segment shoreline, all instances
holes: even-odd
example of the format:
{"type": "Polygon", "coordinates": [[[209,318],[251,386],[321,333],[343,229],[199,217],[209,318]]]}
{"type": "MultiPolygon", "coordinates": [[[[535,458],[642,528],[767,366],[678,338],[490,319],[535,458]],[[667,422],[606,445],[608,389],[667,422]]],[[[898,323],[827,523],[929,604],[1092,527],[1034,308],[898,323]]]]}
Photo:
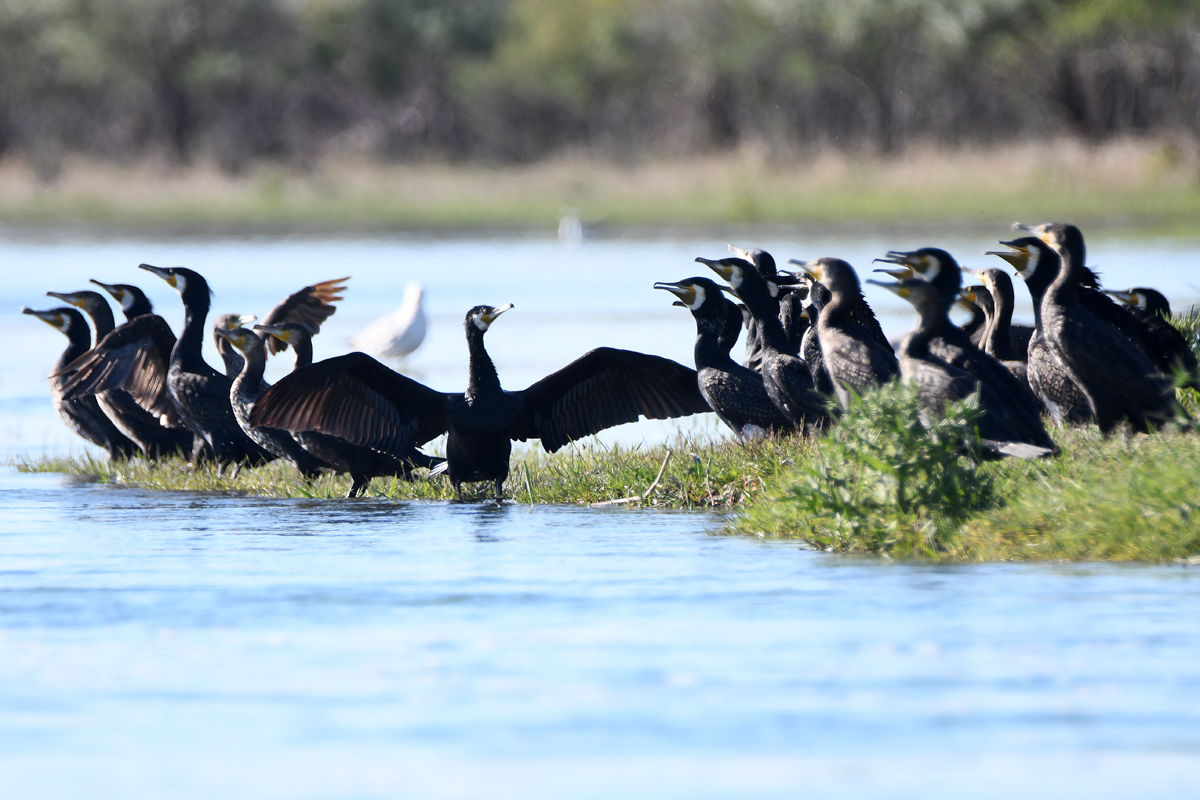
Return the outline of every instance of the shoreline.
{"type": "Polygon", "coordinates": [[[1008,145],[985,149],[915,148],[894,158],[854,157],[828,150],[778,161],[751,149],[692,159],[619,164],[570,155],[523,166],[431,163],[405,164],[329,158],[307,171],[264,162],[233,176],[206,163],[176,168],[151,160],[122,165],[71,157],[53,182],[40,181],[28,164],[18,159],[0,160],[0,225],[16,236],[76,231],[81,235],[221,235],[342,236],[423,234],[555,236],[561,214],[576,212],[589,238],[662,236],[674,231],[846,229],[908,227],[994,228],[1017,218],[1056,218],[1140,235],[1197,236],[1194,221],[1200,217],[1200,169],[1157,140],[1130,140],[1094,147],[1066,140],[1008,145]]]}

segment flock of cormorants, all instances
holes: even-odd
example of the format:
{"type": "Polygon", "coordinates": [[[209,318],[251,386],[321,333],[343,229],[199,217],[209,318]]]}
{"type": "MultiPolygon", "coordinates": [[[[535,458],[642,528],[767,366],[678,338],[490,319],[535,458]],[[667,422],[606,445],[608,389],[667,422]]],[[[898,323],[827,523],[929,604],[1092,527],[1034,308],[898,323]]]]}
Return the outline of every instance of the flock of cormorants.
{"type": "Polygon", "coordinates": [[[1167,300],[1152,288],[1101,291],[1097,275],[1084,265],[1084,237],[1073,224],[1015,225],[1026,236],[999,243],[1008,249],[991,253],[1010,263],[1029,289],[1036,317],[1032,329],[1011,325],[1015,294],[1009,274],[997,268],[978,271],[979,284],[962,287],[962,269],[948,252],[932,247],[880,257],[894,282],[871,281],[911,302],[918,323],[894,350],[866,301],[854,268],[839,258],[793,261],[797,272],[782,271],[766,251],[731,247],[729,258],[696,258],[727,283],[701,277],[653,284],[692,312],[696,326],[695,370],[659,356],[598,347],[523,391],[505,391],[483,343],[484,333],[511,306],[474,306],[465,317],[470,376],[464,393],[437,392],[357,351],[313,364],[311,340],[340,301],[346,278],[318,283],[291,294],[252,327],[255,317],[223,313],[212,331],[226,371],[213,370],[200,354],[212,295],[205,278],[190,269],[140,266],[178,290],[186,312],[178,338],[133,285],[95,283],[117,299],[127,320],[119,326],[99,292],[47,293],[70,305],[45,311],[22,309],[59,329],[69,340],[50,377],[57,410],[69,427],[116,459],[176,454],[238,468],[282,457],[309,479],[329,470],[352,475],[351,497],[363,493],[373,476],[411,477],[415,467],[446,473],[459,495],[463,483],[492,481],[501,498],[513,440],[538,439],[550,453],[577,439],[641,417],[664,420],[712,410],[738,437],[821,432],[858,392],[898,379],[915,383],[926,414],[941,414],[947,404],[979,392],[979,441],[986,456],[1039,457],[1057,451],[1041,420],[1044,412],[1057,424],[1095,422],[1106,433],[1123,424],[1144,431],[1184,416],[1173,391],[1180,378],[1198,387],[1196,358],[1181,334],[1170,324],[1167,300]],[[272,387],[263,379],[267,356],[292,347],[296,368],[272,387]],[[448,433],[445,459],[421,453],[420,446],[448,433]],[[962,328],[948,319],[955,303],[972,312],[962,328]],[[745,327],[746,359],[737,364],[730,352],[745,327]],[[84,313],[96,328],[94,345],[84,313]]]}

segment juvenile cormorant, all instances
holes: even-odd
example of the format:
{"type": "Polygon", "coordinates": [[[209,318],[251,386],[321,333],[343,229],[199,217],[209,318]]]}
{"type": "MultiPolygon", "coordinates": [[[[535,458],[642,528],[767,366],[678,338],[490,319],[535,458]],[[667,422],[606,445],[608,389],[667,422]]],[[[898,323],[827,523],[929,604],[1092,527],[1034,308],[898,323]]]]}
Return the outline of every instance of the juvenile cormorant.
{"type": "Polygon", "coordinates": [[[791,423],[772,402],[765,389],[762,376],[735,362],[731,359],[728,337],[722,337],[731,317],[728,306],[737,306],[724,297],[719,286],[710,279],[694,277],[673,283],[663,282],[655,283],[654,288],[668,291],[679,298],[679,304],[690,310],[695,320],[697,332],[694,354],[699,390],[710,407],[727,426],[742,438],[756,438],[772,431],[781,431],[792,427],[791,423]]]}
{"type": "MultiPolygon", "coordinates": [[[[876,342],[888,351],[893,353],[893,348],[877,318],[858,284],[855,277],[856,285],[852,295],[849,299],[848,312],[850,320],[860,327],[876,342]]],[[[806,264],[811,263],[798,259],[789,259],[789,263],[800,267],[800,272],[811,285],[813,279],[811,275],[802,273],[806,264]]]]}
{"type": "Polygon", "coordinates": [[[852,267],[842,259],[826,257],[798,264],[804,271],[823,284],[830,294],[815,324],[822,354],[835,394],[843,408],[848,408],[852,393],[860,393],[869,388],[889,382],[898,374],[898,365],[892,349],[876,340],[872,332],[852,319],[851,313],[862,293],[857,276],[852,267]]]}
{"type": "MultiPolygon", "coordinates": [[[[347,497],[364,495],[372,477],[398,477],[411,481],[414,468],[435,469],[446,460],[426,455],[413,446],[398,455],[350,443],[343,439],[309,430],[290,434],[309,453],[338,472],[351,474],[352,485],[347,497]]],[[[255,325],[255,332],[286,341],[296,352],[297,362],[294,371],[312,363],[311,333],[305,324],[283,323],[271,326],[255,325]]]]}
{"type": "MultiPolygon", "coordinates": [[[[930,338],[929,347],[931,352],[953,367],[964,370],[994,389],[1005,405],[1008,418],[1019,432],[1021,441],[1050,449],[1056,447],[1042,424],[1040,404],[1028,384],[1015,376],[1001,363],[975,345],[963,331],[948,320],[939,333],[930,338]]],[[[922,248],[911,252],[889,251],[882,261],[913,270],[912,276],[926,280],[936,289],[944,310],[947,314],[960,291],[962,278],[958,263],[947,251],[937,248],[922,248]]]]}
{"type": "Polygon", "coordinates": [[[793,426],[802,431],[823,427],[829,419],[824,398],[815,389],[807,366],[797,355],[787,351],[788,343],[776,310],[777,304],[769,288],[768,283],[751,263],[741,258],[734,257],[716,260],[697,258],[697,263],[703,263],[729,283],[732,289],[745,304],[753,317],[760,335],[761,379],[767,394],[771,400],[793,426]]]}
{"type": "Polygon", "coordinates": [[[1140,349],[1085,306],[1079,299],[1081,281],[1087,280],[1080,263],[1075,262],[1076,245],[1070,240],[1078,237],[1078,249],[1082,250],[1082,239],[1075,227],[1067,225],[1064,231],[1067,245],[1057,248],[1060,261],[1058,274],[1046,289],[1041,301],[1040,337],[1047,343],[1052,357],[1064,366],[1074,382],[1087,397],[1093,415],[1102,432],[1109,433],[1119,422],[1128,421],[1137,429],[1160,426],[1174,417],[1177,409],[1172,382],[1155,371],[1155,365],[1140,349]]]}
{"type": "Polygon", "coordinates": [[[985,352],[998,360],[1003,364],[1021,380],[1027,382],[1027,374],[1026,363],[1028,359],[1027,351],[1018,351],[1013,347],[1011,332],[1011,320],[1015,302],[1015,295],[1011,279],[1007,273],[999,269],[987,268],[975,272],[990,295],[992,308],[988,316],[986,331],[979,345],[985,352]]]}
{"type": "Polygon", "coordinates": [[[137,445],[118,430],[100,408],[96,398],[88,396],[75,398],[65,398],[63,389],[72,374],[66,367],[89,349],[91,342],[90,330],[82,313],[74,308],[65,307],[39,311],[24,307],[21,313],[37,317],[65,335],[69,342],[49,375],[54,404],[59,416],[69,428],[84,439],[105,449],[112,460],[128,459],[137,452],[137,445]]]}
{"type": "Polygon", "coordinates": [[[230,402],[232,380],[215,370],[204,361],[202,353],[205,320],[210,309],[211,293],[206,280],[198,272],[180,267],[162,268],[144,264],[140,267],[160,277],[179,293],[184,304],[185,318],[183,329],[171,353],[167,381],[170,394],[186,426],[205,440],[218,464],[246,462],[253,466],[270,460],[274,457],[250,439],[239,426],[230,402]]]}
{"type": "Polygon", "coordinates": [[[404,453],[448,432],[447,455],[449,477],[457,492],[467,482],[494,481],[498,500],[502,495],[513,440],[540,439],[543,448],[552,453],[570,442],[642,416],[654,419],[673,418],[711,410],[699,392],[695,371],[662,357],[611,348],[598,348],[520,392],[504,391],[483,342],[484,334],[496,318],[513,306],[476,306],[468,312],[464,321],[470,359],[468,385],[465,393],[440,393],[393,371],[363,353],[352,353],[299,368],[276,383],[255,405],[250,422],[300,433],[311,430],[390,454],[404,453]]]}
{"type": "MultiPolygon", "coordinates": [[[[193,443],[192,435],[179,425],[172,428],[164,424],[159,416],[147,410],[125,389],[119,387],[93,393],[101,410],[122,434],[135,443],[145,458],[150,459],[168,455],[189,453],[193,443]]],[[[114,330],[113,314],[106,300],[98,292],[86,290],[69,293],[50,292],[46,293],[83,310],[93,321],[95,337],[94,349],[103,347],[103,342],[114,330]]]]}
{"type": "MultiPolygon", "coordinates": [[[[987,323],[991,306],[991,294],[981,285],[963,287],[954,303],[971,314],[971,319],[959,328],[979,347],[987,328],[987,323]]],[[[875,271],[888,273],[901,280],[906,280],[912,276],[912,270],[901,270],[881,269],[875,271]]]]}
{"type": "Polygon", "coordinates": [[[898,351],[901,379],[917,384],[921,403],[930,415],[930,419],[923,419],[927,427],[945,413],[947,404],[965,399],[977,390],[982,414],[978,421],[978,431],[985,454],[1036,457],[1050,454],[1052,449],[1021,442],[1021,434],[1010,421],[1005,404],[995,388],[966,371],[952,366],[932,352],[929,345],[941,328],[948,324],[945,305],[935,286],[919,278],[909,278],[895,284],[871,281],[908,300],[918,312],[917,325],[903,340],[898,351]]]}

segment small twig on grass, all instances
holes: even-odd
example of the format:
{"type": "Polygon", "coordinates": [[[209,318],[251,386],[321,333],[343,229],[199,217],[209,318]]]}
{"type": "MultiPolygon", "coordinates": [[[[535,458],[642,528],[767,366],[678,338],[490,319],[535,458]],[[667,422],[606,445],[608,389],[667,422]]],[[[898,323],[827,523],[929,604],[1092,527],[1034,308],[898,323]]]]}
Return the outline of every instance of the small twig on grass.
{"type": "Polygon", "coordinates": [[[673,454],[672,449],[667,449],[666,454],[654,482],[644,494],[606,501],[597,502],[589,504],[589,508],[603,508],[626,504],[634,502],[645,502],[651,494],[658,486],[664,474],[668,463],[673,454]]]}

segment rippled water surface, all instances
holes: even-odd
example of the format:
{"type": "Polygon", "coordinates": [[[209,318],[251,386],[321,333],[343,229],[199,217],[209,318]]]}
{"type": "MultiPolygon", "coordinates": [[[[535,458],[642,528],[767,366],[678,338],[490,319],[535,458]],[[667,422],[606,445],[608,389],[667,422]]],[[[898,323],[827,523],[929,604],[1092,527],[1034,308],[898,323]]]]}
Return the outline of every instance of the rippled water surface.
{"type": "Polygon", "coordinates": [[[720,520],[705,514],[433,503],[277,501],[130,490],[8,471],[0,474],[0,770],[7,798],[699,797],[1193,797],[1200,768],[1200,572],[1185,566],[915,566],[829,556],[787,544],[714,536],[720,520]]]}

